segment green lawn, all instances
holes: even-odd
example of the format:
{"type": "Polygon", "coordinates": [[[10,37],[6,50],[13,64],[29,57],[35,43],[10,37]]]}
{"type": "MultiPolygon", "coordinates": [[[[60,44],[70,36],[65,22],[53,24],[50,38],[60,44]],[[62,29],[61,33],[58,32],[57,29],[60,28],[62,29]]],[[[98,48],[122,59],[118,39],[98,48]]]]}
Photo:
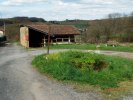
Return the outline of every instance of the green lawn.
{"type": "Polygon", "coordinates": [[[131,52],[133,52],[133,46],[115,46],[117,47],[109,46],[105,46],[105,44],[101,44],[99,48],[96,48],[97,45],[93,44],[60,44],[58,45],[51,45],[50,48],[53,49],[75,49],[88,50],[94,50],[98,49],[103,50],[118,51],[131,52]]]}
{"type": "Polygon", "coordinates": [[[118,84],[123,81],[128,81],[133,79],[133,60],[131,60],[124,58],[109,56],[102,55],[98,54],[90,53],[86,53],[74,51],[66,51],[68,52],[56,53],[55,53],[47,55],[40,55],[36,57],[35,58],[32,62],[32,63],[40,72],[45,73],[46,73],[59,80],[76,81],[74,82],[85,83],[92,85],[100,86],[103,90],[104,89],[115,87],[118,87],[118,84]]]}

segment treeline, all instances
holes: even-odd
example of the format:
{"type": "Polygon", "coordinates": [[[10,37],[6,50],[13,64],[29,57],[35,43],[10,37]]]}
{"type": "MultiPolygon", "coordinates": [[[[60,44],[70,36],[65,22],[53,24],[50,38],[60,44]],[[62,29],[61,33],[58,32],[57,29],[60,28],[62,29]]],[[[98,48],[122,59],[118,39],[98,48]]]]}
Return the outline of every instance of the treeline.
{"type": "Polygon", "coordinates": [[[81,32],[81,37],[83,42],[88,43],[105,43],[109,41],[126,42],[133,42],[133,12],[129,13],[131,14],[125,15],[127,14],[116,13],[108,14],[108,15],[106,19],[94,20],[83,20],[77,19],[71,20],[67,19],[63,21],[49,21],[50,23],[55,24],[72,25],[73,25],[78,28],[81,32]]]}
{"type": "Polygon", "coordinates": [[[110,41],[126,42],[133,42],[133,12],[128,15],[126,15],[118,13],[109,14],[107,19],[101,20],[99,20],[89,21],[88,27],[85,28],[87,29],[82,30],[82,35],[84,42],[99,43],[107,43],[105,42],[112,40],[110,41]]]}

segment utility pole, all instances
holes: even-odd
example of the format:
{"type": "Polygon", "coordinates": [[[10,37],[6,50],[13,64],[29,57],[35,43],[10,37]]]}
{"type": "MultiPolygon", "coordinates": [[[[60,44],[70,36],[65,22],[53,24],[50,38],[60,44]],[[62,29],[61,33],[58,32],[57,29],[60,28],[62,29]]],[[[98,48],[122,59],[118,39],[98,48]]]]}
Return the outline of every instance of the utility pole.
{"type": "Polygon", "coordinates": [[[48,45],[47,50],[47,54],[49,54],[50,42],[50,38],[51,30],[51,26],[49,25],[48,38],[48,45]]]}
{"type": "Polygon", "coordinates": [[[4,26],[3,24],[4,28],[4,35],[6,35],[6,33],[5,22],[3,18],[3,22],[4,26]]]}

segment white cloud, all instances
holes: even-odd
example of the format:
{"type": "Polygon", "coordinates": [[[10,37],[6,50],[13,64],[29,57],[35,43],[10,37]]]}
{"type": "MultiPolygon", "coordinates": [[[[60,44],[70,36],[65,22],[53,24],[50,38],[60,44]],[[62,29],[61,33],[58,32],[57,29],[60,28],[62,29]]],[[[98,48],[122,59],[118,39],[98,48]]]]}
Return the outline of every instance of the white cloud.
{"type": "Polygon", "coordinates": [[[133,11],[133,6],[132,8],[133,2],[133,1],[129,0],[91,0],[3,0],[3,1],[0,5],[0,11],[6,11],[3,13],[6,13],[6,16],[10,17],[17,16],[30,16],[41,17],[47,20],[56,20],[73,19],[91,19],[104,18],[107,14],[115,12],[118,12],[123,13],[123,12],[127,13],[133,11]]]}
{"type": "Polygon", "coordinates": [[[14,5],[19,5],[31,3],[35,3],[42,2],[46,2],[46,0],[4,0],[6,1],[2,2],[2,5],[9,6],[14,6],[12,5],[16,6],[14,5]]]}

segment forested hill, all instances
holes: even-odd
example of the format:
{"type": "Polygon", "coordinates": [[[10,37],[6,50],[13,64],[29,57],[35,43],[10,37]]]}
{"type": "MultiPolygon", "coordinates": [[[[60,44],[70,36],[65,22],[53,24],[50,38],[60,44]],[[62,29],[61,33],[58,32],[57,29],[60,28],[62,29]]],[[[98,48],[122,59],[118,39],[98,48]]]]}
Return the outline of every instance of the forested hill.
{"type": "Polygon", "coordinates": [[[23,23],[36,22],[46,22],[43,18],[31,17],[12,17],[14,18],[10,18],[0,19],[0,26],[4,25],[3,24],[3,20],[6,24],[12,24],[23,23]]]}

